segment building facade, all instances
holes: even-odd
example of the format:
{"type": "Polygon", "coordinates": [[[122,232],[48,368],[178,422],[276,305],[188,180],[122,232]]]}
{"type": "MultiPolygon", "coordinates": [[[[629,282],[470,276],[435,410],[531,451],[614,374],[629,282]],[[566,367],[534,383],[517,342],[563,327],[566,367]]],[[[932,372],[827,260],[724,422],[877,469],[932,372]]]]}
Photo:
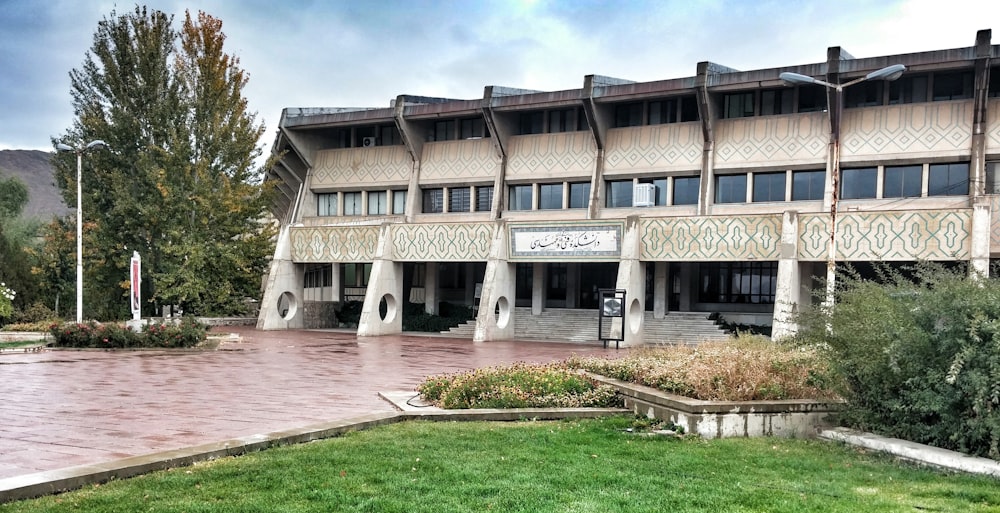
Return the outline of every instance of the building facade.
{"type": "Polygon", "coordinates": [[[477,306],[475,341],[514,338],[514,317],[555,309],[597,309],[603,289],[625,290],[624,316],[617,326],[626,345],[643,344],[643,320],[685,311],[716,312],[736,322],[772,325],[776,338],[794,332],[794,314],[822,285],[828,262],[967,262],[977,272],[988,273],[990,259],[1000,251],[1000,46],[991,44],[991,31],[983,30],[972,47],[857,59],[838,47],[829,48],[827,62],[743,72],[708,62],[698,63],[694,77],[639,83],[593,75],[584,77],[581,89],[542,92],[487,86],[481,99],[459,100],[401,95],[386,109],[284,109],[272,152],[279,157],[266,176],[280,189],[273,211],[282,226],[261,306],[258,329],[327,327],[336,304],[363,300],[359,336],[399,333],[404,302],[420,303],[432,314],[445,301],[477,306]],[[788,71],[837,85],[862,80],[840,89],[821,84],[792,84],[779,76],[788,71]],[[893,81],[862,78],[896,63],[906,71],[893,81]]]}

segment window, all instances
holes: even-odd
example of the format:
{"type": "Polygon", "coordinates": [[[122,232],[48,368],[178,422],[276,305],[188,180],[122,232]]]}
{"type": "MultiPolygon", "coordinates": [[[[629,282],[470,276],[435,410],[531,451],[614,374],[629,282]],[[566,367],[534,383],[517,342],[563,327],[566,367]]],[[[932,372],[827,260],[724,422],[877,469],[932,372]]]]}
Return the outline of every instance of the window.
{"type": "Polygon", "coordinates": [[[677,104],[678,100],[674,99],[667,99],[669,100],[653,101],[649,102],[648,107],[648,124],[653,125],[677,122],[677,104]]]}
{"type": "Polygon", "coordinates": [[[785,186],[786,172],[776,172],[774,173],[757,173],[753,175],[753,202],[766,202],[785,201],[785,186]]]}
{"type": "Polygon", "coordinates": [[[985,194],[1000,194],[1000,161],[994,161],[990,162],[986,162],[985,169],[986,167],[986,175],[985,194]]]}
{"type": "Polygon", "coordinates": [[[372,191],[368,193],[368,208],[367,215],[385,215],[387,211],[387,195],[385,191],[372,191]]]}
{"type": "Polygon", "coordinates": [[[920,165],[912,166],[898,166],[888,167],[884,168],[883,198],[913,197],[917,197],[921,196],[922,177],[923,171],[920,165]]]}
{"type": "Polygon", "coordinates": [[[973,92],[973,74],[970,70],[969,72],[944,73],[938,73],[933,75],[933,101],[942,101],[972,98],[973,92]]]}
{"type": "Polygon", "coordinates": [[[990,78],[988,88],[988,97],[1000,97],[1000,67],[992,67],[990,73],[990,78]]]}
{"type": "Polygon", "coordinates": [[[532,210],[532,187],[529,183],[525,185],[514,185],[509,187],[509,210],[532,210]]]}
{"type": "Polygon", "coordinates": [[[377,144],[381,146],[399,145],[403,143],[400,134],[395,125],[384,125],[379,127],[379,134],[377,144]]]}
{"type": "Polygon", "coordinates": [[[643,105],[640,101],[633,103],[619,104],[615,106],[615,127],[623,127],[638,126],[642,125],[643,105]]]}
{"type": "Polygon", "coordinates": [[[618,181],[607,181],[607,191],[606,206],[610,208],[621,207],[631,207],[633,198],[633,180],[620,180],[618,181]]]}
{"type": "Polygon", "coordinates": [[[344,216],[353,216],[362,215],[363,211],[362,192],[343,192],[344,202],[344,216]]]}
{"type": "Polygon", "coordinates": [[[905,75],[898,79],[889,83],[889,105],[899,104],[918,103],[927,102],[928,77],[925,75],[909,76],[905,75]]]}
{"type": "Polygon", "coordinates": [[[876,198],[877,168],[870,168],[844,169],[841,174],[841,184],[840,199],[853,199],[876,198]]]}
{"type": "Polygon", "coordinates": [[[879,106],[883,104],[883,94],[885,81],[881,80],[873,80],[856,84],[846,89],[844,95],[844,108],[854,108],[875,106],[879,106]]]}
{"type": "Polygon", "coordinates": [[[493,186],[476,186],[476,211],[484,211],[488,212],[492,210],[492,206],[494,189],[493,186]]]}
{"type": "Polygon", "coordinates": [[[754,116],[754,92],[746,92],[744,93],[739,93],[725,94],[723,97],[723,118],[733,118],[750,117],[754,116]]]}
{"type": "Polygon", "coordinates": [[[696,98],[693,94],[689,96],[680,97],[680,110],[681,122],[699,121],[698,105],[696,98]]]}
{"type": "Polygon", "coordinates": [[[591,186],[590,182],[569,183],[569,208],[587,208],[589,204],[589,201],[591,186]]]}
{"type": "Polygon", "coordinates": [[[826,109],[827,104],[826,97],[826,88],[818,86],[808,86],[804,87],[798,87],[798,112],[802,113],[822,111],[826,109]]]}
{"type": "Polygon", "coordinates": [[[313,288],[328,287],[332,286],[332,266],[329,264],[315,264],[307,266],[304,275],[304,288],[313,288]]]}
{"type": "Polygon", "coordinates": [[[460,120],[460,138],[462,139],[479,138],[486,137],[485,121],[481,118],[468,118],[460,120]]]}
{"type": "Polygon", "coordinates": [[[317,194],[318,203],[317,212],[318,216],[337,216],[337,193],[324,193],[322,194],[317,194]]]}
{"type": "Polygon", "coordinates": [[[575,131],[575,129],[571,119],[573,112],[571,109],[566,109],[562,110],[556,110],[548,112],[548,116],[549,120],[548,125],[548,133],[557,133],[575,131]]]}
{"type": "Polygon", "coordinates": [[[666,177],[661,179],[655,179],[650,182],[655,186],[655,206],[663,206],[667,205],[667,181],[666,177]]]}
{"type": "Polygon", "coordinates": [[[536,134],[540,134],[544,132],[543,126],[544,118],[544,111],[538,111],[534,112],[521,113],[519,116],[519,135],[536,134]]]}
{"type": "Polygon", "coordinates": [[[373,126],[369,126],[367,127],[359,127],[355,129],[355,142],[354,147],[366,147],[365,142],[366,139],[372,139],[376,138],[377,134],[377,128],[373,126]]]}
{"type": "Polygon", "coordinates": [[[700,185],[700,177],[675,177],[673,180],[673,196],[672,205],[696,205],[698,201],[700,185]]]}
{"type": "Polygon", "coordinates": [[[539,188],[539,209],[562,209],[562,193],[563,187],[561,183],[555,184],[541,184],[539,188]]]}
{"type": "Polygon", "coordinates": [[[407,191],[403,190],[393,190],[392,193],[392,213],[395,215],[401,215],[405,214],[406,199],[407,191]]]}
{"type": "Polygon", "coordinates": [[[448,188],[449,202],[449,212],[470,212],[470,188],[467,187],[448,188]]]}
{"type": "Polygon", "coordinates": [[[760,115],[772,115],[792,113],[794,108],[794,89],[776,89],[761,91],[761,96],[760,115]]]}
{"type": "Polygon", "coordinates": [[[345,263],[340,265],[342,266],[343,285],[346,287],[364,287],[368,285],[372,267],[372,263],[345,263]]]}
{"type": "Polygon", "coordinates": [[[439,213],[443,212],[443,189],[439,188],[432,189],[424,189],[422,192],[423,198],[422,213],[439,213]]]}
{"type": "Polygon", "coordinates": [[[451,120],[444,121],[436,121],[434,124],[434,141],[443,141],[454,140],[456,135],[455,130],[455,122],[451,120]]]}
{"type": "Polygon", "coordinates": [[[969,187],[969,163],[954,163],[952,164],[934,164],[930,165],[928,178],[928,196],[953,195],[967,195],[969,187]]]}
{"type": "Polygon", "coordinates": [[[741,203],[746,201],[747,174],[736,174],[734,175],[720,175],[716,177],[716,203],[741,203]]]}
{"type": "Polygon", "coordinates": [[[699,302],[710,303],[774,304],[777,279],[777,262],[719,262],[717,263],[702,263],[699,267],[699,302]]]}
{"type": "Polygon", "coordinates": [[[820,200],[824,196],[826,172],[822,170],[810,170],[808,171],[794,171],[792,175],[792,201],[813,200],[820,200]]]}

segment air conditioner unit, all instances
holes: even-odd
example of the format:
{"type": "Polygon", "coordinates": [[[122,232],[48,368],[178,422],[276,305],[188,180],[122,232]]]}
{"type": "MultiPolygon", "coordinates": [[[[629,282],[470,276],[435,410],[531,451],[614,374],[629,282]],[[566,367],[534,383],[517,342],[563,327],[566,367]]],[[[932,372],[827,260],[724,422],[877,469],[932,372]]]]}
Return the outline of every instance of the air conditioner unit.
{"type": "Polygon", "coordinates": [[[656,186],[653,184],[641,183],[635,185],[633,199],[633,206],[638,207],[650,207],[655,205],[656,191],[656,186]]]}
{"type": "Polygon", "coordinates": [[[372,147],[376,146],[376,138],[374,137],[364,137],[362,140],[362,146],[365,147],[372,147]]]}

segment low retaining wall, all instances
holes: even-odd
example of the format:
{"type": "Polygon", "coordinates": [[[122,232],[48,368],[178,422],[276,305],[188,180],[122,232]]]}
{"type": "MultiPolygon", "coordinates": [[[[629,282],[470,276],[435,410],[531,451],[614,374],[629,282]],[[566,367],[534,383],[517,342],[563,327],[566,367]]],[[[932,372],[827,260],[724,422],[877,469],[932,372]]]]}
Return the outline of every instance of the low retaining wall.
{"type": "Polygon", "coordinates": [[[615,387],[624,399],[625,407],[636,414],[670,422],[683,428],[686,433],[693,433],[705,438],[751,437],[766,436],[809,438],[818,436],[821,430],[833,427],[830,416],[840,408],[840,402],[824,402],[808,400],[742,401],[727,402],[698,400],[663,392],[654,388],[633,384],[594,374],[589,374],[593,379],[615,387]]]}

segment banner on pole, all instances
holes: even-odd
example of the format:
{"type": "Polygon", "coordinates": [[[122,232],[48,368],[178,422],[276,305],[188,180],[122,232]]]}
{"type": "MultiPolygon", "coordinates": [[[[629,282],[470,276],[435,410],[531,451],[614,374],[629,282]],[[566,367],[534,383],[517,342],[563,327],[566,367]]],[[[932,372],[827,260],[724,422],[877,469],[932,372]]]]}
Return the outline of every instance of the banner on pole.
{"type": "Polygon", "coordinates": [[[134,251],[130,264],[130,287],[131,309],[133,320],[139,320],[141,316],[140,287],[141,283],[141,258],[137,251],[134,251]]]}

